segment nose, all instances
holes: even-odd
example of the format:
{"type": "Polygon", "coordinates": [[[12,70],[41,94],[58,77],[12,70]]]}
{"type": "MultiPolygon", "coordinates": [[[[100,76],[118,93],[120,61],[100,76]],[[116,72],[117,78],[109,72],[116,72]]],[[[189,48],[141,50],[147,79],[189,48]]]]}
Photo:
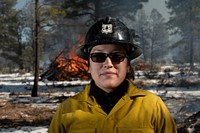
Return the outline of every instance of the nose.
{"type": "Polygon", "coordinates": [[[113,67],[112,61],[111,61],[110,57],[107,57],[103,64],[104,67],[108,67],[109,68],[113,67]]]}

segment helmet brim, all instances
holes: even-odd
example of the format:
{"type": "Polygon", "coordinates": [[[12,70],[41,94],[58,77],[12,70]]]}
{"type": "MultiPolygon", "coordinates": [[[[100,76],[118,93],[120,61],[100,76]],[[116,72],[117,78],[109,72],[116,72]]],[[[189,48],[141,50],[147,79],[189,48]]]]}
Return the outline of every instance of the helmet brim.
{"type": "MultiPolygon", "coordinates": [[[[111,43],[95,44],[85,45],[79,46],[76,50],[76,52],[77,56],[78,56],[83,59],[86,60],[90,59],[89,58],[89,54],[90,54],[89,48],[91,48],[97,45],[110,44],[119,44],[119,42],[113,43],[113,42],[111,43]],[[88,47],[89,46],[91,47],[88,47]]],[[[133,48],[127,53],[128,55],[130,60],[132,60],[138,57],[142,54],[142,50],[139,46],[131,44],[128,44],[126,43],[127,46],[131,46],[133,48]]],[[[124,44],[123,46],[125,46],[124,44]]]]}

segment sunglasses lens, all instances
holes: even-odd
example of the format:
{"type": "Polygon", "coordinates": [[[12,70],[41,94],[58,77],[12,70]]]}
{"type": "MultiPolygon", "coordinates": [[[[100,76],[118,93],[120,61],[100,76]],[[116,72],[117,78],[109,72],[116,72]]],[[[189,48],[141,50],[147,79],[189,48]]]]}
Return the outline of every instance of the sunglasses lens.
{"type": "Polygon", "coordinates": [[[118,63],[123,61],[126,57],[124,54],[120,53],[112,53],[108,54],[104,53],[93,53],[89,55],[91,56],[90,57],[94,63],[95,62],[100,63],[105,62],[106,58],[109,57],[113,64],[114,63],[118,63]]]}
{"type": "Polygon", "coordinates": [[[114,63],[118,63],[123,61],[126,57],[125,55],[118,53],[111,53],[109,57],[110,57],[111,61],[114,63]]]}
{"type": "Polygon", "coordinates": [[[96,62],[101,63],[105,61],[106,59],[106,54],[104,53],[92,53],[90,56],[93,62],[96,62]]]}

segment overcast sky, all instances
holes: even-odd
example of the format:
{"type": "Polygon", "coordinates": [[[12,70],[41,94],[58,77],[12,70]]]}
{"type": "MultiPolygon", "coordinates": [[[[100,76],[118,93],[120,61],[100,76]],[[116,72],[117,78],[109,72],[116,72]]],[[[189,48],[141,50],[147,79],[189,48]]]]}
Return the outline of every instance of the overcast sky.
{"type": "MultiPolygon", "coordinates": [[[[158,10],[163,16],[165,19],[166,17],[166,21],[169,17],[168,10],[166,7],[165,2],[167,0],[149,0],[149,2],[144,4],[144,8],[148,16],[150,14],[152,9],[154,8],[158,10]]],[[[18,0],[18,3],[16,7],[18,8],[22,8],[25,4],[27,1],[31,1],[29,0],[18,0]]]]}
{"type": "Polygon", "coordinates": [[[144,8],[146,13],[149,15],[150,14],[152,9],[154,8],[158,10],[162,15],[165,19],[166,17],[166,21],[169,17],[169,12],[168,14],[169,10],[166,8],[165,1],[167,0],[149,0],[149,2],[144,4],[144,8]]]}

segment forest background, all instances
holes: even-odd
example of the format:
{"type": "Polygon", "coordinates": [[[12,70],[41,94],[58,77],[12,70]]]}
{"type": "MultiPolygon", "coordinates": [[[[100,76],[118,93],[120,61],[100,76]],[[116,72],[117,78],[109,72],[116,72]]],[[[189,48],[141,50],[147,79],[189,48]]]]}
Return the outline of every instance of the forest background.
{"type": "MultiPolygon", "coordinates": [[[[133,1],[129,0],[123,1],[114,0],[110,1],[80,0],[76,1],[72,0],[41,0],[38,4],[39,28],[40,62],[40,68],[43,69],[47,68],[53,59],[63,50],[66,57],[73,46],[77,46],[79,42],[80,37],[85,35],[86,31],[93,22],[100,18],[108,15],[119,18],[121,20],[133,31],[140,36],[139,40],[139,44],[143,51],[142,59],[147,63],[153,64],[160,63],[174,63],[181,64],[188,63],[191,69],[195,69],[195,63],[199,63],[200,59],[199,31],[200,11],[199,5],[200,3],[198,0],[172,0],[166,1],[166,6],[170,12],[170,17],[167,21],[157,9],[153,9],[147,16],[142,6],[149,0],[133,1]]],[[[22,70],[29,71],[34,71],[35,55],[35,42],[34,44],[35,36],[35,1],[33,0],[27,1],[26,5],[19,9],[16,9],[17,0],[1,0],[0,5],[0,21],[1,25],[0,32],[0,68],[1,72],[10,72],[22,70]]]]}
{"type": "MultiPolygon", "coordinates": [[[[179,122],[196,113],[199,115],[199,106],[200,64],[200,54],[199,49],[200,29],[199,25],[200,21],[200,0],[169,0],[164,2],[165,6],[165,10],[169,11],[168,15],[161,13],[162,9],[158,9],[160,1],[154,2],[156,8],[146,10],[148,3],[152,3],[153,0],[122,0],[124,1],[116,0],[17,0],[1,0],[0,3],[0,85],[0,101],[1,113],[0,127],[6,127],[16,125],[27,125],[27,121],[32,120],[29,125],[49,125],[52,116],[55,112],[56,107],[61,101],[69,96],[74,95],[74,90],[79,91],[89,80],[85,81],[87,73],[86,63],[74,58],[74,51],[78,46],[83,44],[84,37],[89,27],[97,20],[105,16],[109,16],[116,17],[122,21],[128,26],[132,33],[139,37],[134,40],[143,50],[143,54],[137,59],[132,61],[132,64],[135,68],[135,82],[139,87],[148,89],[159,95],[164,101],[169,108],[177,123],[178,127],[185,127],[185,122],[182,126],[179,122]],[[39,76],[44,79],[40,83],[40,88],[36,87],[36,80],[39,76]],[[38,103],[35,108],[31,108],[22,102],[18,102],[23,99],[32,106],[38,103]],[[54,100],[50,105],[51,109],[48,108],[49,115],[47,112],[46,107],[52,99],[56,99],[56,106],[54,100]],[[29,96],[32,89],[32,95],[37,96],[37,90],[41,91],[39,97],[34,98],[29,96]],[[45,108],[38,109],[45,98],[45,108]],[[48,119],[43,117],[48,115],[48,119]],[[34,79],[34,85],[31,83],[34,79]],[[76,66],[72,66],[75,62],[76,66]],[[50,97],[55,94],[57,96],[50,97]],[[77,81],[77,78],[82,79],[77,81]],[[26,117],[31,115],[33,117],[26,117]]],[[[199,118],[196,123],[191,125],[199,125],[199,118]]]]}

